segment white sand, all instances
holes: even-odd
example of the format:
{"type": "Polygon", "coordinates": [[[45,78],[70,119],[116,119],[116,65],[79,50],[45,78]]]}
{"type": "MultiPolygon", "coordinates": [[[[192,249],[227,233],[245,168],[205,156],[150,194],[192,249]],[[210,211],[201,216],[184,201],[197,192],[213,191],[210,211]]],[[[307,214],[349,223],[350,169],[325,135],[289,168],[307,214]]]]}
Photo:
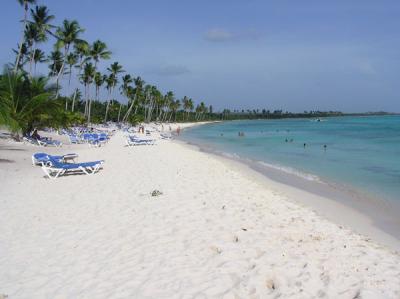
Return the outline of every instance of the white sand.
{"type": "Polygon", "coordinates": [[[0,294],[15,298],[287,298],[400,298],[400,255],[386,248],[318,216],[310,209],[287,200],[285,196],[259,182],[223,160],[171,141],[160,141],[154,146],[124,147],[123,135],[119,133],[103,148],[89,148],[85,145],[65,145],[60,149],[45,149],[52,153],[78,152],[80,161],[106,159],[104,170],[92,176],[68,176],[53,180],[45,179],[41,168],[30,165],[30,153],[44,150],[31,146],[10,144],[0,141],[0,158],[15,161],[0,163],[0,294]],[[151,197],[150,192],[156,189],[162,192],[161,196],[151,197]]]}

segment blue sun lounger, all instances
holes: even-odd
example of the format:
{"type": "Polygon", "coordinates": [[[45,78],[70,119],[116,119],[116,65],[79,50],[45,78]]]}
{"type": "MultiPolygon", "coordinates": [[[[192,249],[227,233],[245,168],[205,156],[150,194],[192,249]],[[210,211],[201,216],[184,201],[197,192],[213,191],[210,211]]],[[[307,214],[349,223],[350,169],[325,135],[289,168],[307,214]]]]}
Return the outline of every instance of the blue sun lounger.
{"type": "Polygon", "coordinates": [[[64,163],[59,161],[51,156],[48,156],[48,161],[42,164],[42,169],[49,178],[52,179],[58,178],[60,176],[68,173],[77,174],[93,174],[97,172],[102,168],[103,160],[99,161],[88,162],[78,163],[64,163]]]}
{"type": "Polygon", "coordinates": [[[42,165],[43,162],[45,162],[49,161],[49,158],[47,157],[51,156],[52,158],[57,160],[61,162],[66,162],[70,160],[74,161],[74,159],[78,157],[78,154],[72,153],[67,154],[59,156],[53,156],[46,153],[36,153],[32,155],[32,164],[35,165],[42,165]]]}

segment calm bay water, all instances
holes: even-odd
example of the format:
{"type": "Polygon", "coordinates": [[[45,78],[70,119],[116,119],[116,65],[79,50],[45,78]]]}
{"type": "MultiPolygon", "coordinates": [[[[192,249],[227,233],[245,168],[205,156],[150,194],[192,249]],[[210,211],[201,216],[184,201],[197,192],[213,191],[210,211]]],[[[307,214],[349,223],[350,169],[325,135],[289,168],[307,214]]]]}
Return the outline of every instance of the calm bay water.
{"type": "Polygon", "coordinates": [[[318,180],[348,187],[352,189],[367,192],[375,197],[400,201],[400,116],[371,116],[369,117],[349,117],[323,118],[320,122],[308,119],[270,120],[236,121],[212,124],[196,127],[186,130],[183,137],[188,141],[211,148],[216,151],[244,159],[251,159],[302,177],[308,180],[318,180]],[[245,132],[243,137],[238,136],[238,132],[245,132]]]}

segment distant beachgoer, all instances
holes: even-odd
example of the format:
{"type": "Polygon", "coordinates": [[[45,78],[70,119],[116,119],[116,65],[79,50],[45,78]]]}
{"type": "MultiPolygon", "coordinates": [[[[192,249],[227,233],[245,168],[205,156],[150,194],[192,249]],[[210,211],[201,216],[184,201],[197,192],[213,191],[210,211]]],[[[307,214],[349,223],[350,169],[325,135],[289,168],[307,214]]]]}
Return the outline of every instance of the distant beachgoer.
{"type": "Polygon", "coordinates": [[[326,151],[327,147],[326,143],[324,146],[324,150],[326,151]]]}
{"type": "Polygon", "coordinates": [[[306,143],[305,142],[303,146],[304,146],[305,149],[306,147],[306,143]]]}
{"type": "Polygon", "coordinates": [[[170,125],[169,127],[169,131],[171,131],[172,130],[170,125]]]}
{"type": "Polygon", "coordinates": [[[36,140],[41,140],[41,138],[37,131],[37,129],[34,129],[33,133],[31,135],[32,138],[36,140]]]}
{"type": "Polygon", "coordinates": [[[288,142],[288,139],[286,137],[285,142],[288,142]]]}
{"type": "Polygon", "coordinates": [[[178,136],[180,135],[180,129],[181,131],[180,126],[178,126],[176,131],[178,136]]]}

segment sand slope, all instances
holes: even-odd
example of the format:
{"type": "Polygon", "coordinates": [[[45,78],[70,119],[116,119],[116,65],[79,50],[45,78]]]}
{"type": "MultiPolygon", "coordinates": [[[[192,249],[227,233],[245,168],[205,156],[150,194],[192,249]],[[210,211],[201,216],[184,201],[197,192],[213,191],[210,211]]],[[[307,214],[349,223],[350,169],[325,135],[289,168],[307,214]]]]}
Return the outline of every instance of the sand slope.
{"type": "Polygon", "coordinates": [[[377,244],[321,218],[309,209],[297,205],[259,184],[216,158],[170,141],[160,141],[156,146],[124,147],[122,134],[118,133],[105,147],[94,149],[76,145],[50,150],[56,153],[79,152],[80,161],[106,159],[104,170],[94,176],[69,176],[54,180],[44,179],[41,169],[30,165],[30,154],[39,148],[17,145],[1,145],[0,157],[16,161],[12,163],[0,163],[0,293],[15,298],[286,298],[400,298],[400,256],[377,244]],[[156,189],[162,192],[162,196],[152,197],[150,192],[156,189]]]}

